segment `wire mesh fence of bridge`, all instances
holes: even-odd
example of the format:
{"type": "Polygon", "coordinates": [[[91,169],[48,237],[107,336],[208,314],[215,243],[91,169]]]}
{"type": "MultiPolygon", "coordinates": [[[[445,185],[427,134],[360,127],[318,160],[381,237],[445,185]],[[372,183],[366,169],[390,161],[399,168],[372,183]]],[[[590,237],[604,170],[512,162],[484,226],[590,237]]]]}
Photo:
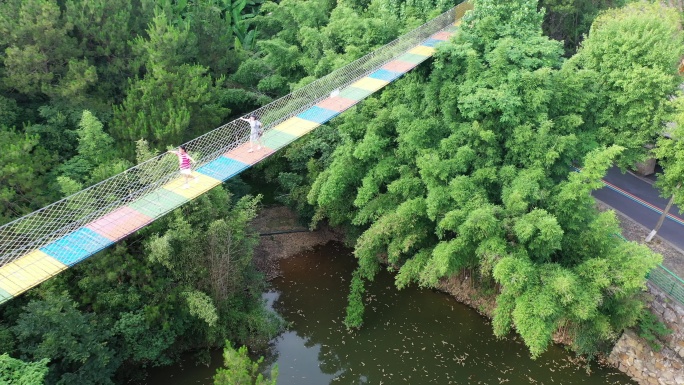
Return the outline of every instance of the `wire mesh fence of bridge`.
{"type": "MultiPolygon", "coordinates": [[[[177,157],[161,154],[99,183],[0,227],[0,266],[4,266],[33,251],[69,234],[108,213],[137,200],[159,188],[178,176],[177,157]]],[[[472,5],[462,3],[401,37],[341,68],[253,112],[263,122],[265,131],[296,115],[329,96],[333,91],[347,86],[377,69],[426,39],[433,34],[450,26],[472,5]]],[[[197,166],[209,163],[223,154],[244,144],[249,140],[250,126],[241,120],[234,120],[186,143],[186,147],[197,161],[197,166]]]]}

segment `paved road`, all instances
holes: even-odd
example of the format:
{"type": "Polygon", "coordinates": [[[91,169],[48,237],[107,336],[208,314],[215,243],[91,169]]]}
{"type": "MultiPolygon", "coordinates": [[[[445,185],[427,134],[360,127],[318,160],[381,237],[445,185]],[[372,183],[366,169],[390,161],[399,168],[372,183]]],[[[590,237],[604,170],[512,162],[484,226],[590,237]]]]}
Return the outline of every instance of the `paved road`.
{"type": "MultiPolygon", "coordinates": [[[[611,168],[604,179],[608,186],[592,193],[595,197],[638,222],[647,228],[652,229],[656,224],[663,210],[667,204],[667,199],[660,197],[657,189],[648,182],[629,173],[622,174],[618,168],[611,168]]],[[[680,208],[673,206],[668,217],[658,233],[658,235],[684,251],[684,213],[680,208]]]]}

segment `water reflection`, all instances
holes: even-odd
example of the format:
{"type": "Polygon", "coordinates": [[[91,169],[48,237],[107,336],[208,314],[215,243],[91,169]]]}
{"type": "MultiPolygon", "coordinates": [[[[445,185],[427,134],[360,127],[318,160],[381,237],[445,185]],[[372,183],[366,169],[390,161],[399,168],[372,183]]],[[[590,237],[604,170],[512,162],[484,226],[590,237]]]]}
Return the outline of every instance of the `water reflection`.
{"type": "Polygon", "coordinates": [[[274,341],[275,356],[270,361],[279,363],[280,372],[278,384],[556,384],[632,384],[628,377],[612,369],[592,367],[593,373],[589,376],[560,348],[554,346],[536,361],[531,360],[522,343],[515,338],[497,340],[493,337],[489,321],[445,294],[413,288],[398,291],[394,288],[391,274],[381,273],[368,288],[365,324],[360,331],[349,333],[343,324],[349,278],[354,267],[354,261],[349,250],[334,242],[310,252],[285,260],[281,265],[284,277],[274,281],[274,291],[265,295],[272,307],[291,323],[289,331],[274,341]]]}
{"type": "MultiPolygon", "coordinates": [[[[289,330],[273,341],[273,348],[264,361],[268,363],[278,363],[280,370],[278,385],[397,384],[484,384],[489,385],[550,384],[635,384],[629,378],[616,370],[592,366],[593,373],[589,375],[561,348],[554,346],[538,360],[531,360],[525,347],[515,336],[502,340],[494,339],[489,321],[450,297],[438,292],[413,288],[397,291],[393,286],[392,275],[383,271],[367,289],[367,303],[364,328],[350,334],[343,324],[349,280],[356,263],[350,251],[338,243],[331,243],[307,253],[281,261],[282,277],[273,282],[274,290],[264,295],[268,306],[280,313],[291,324],[289,330]]],[[[211,366],[196,366],[192,357],[174,367],[152,369],[146,383],[152,385],[213,384],[212,377],[222,362],[220,350],[212,355],[211,366]]]]}

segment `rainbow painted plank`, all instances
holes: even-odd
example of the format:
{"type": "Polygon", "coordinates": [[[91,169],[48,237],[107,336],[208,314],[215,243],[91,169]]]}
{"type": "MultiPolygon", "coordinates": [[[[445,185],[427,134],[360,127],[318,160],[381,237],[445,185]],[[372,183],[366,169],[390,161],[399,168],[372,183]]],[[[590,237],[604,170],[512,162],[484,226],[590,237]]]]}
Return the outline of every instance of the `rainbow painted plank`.
{"type": "Polygon", "coordinates": [[[198,179],[185,187],[182,176],[177,178],[128,205],[118,208],[69,234],[23,256],[13,262],[0,267],[0,303],[7,301],[131,234],[174,209],[199,196],[257,163],[333,118],[411,70],[434,54],[436,45],[449,39],[456,29],[454,26],[437,33],[425,41],[342,90],[336,95],[323,100],[297,115],[266,131],[263,138],[264,148],[258,151],[248,152],[249,144],[244,144],[224,154],[217,159],[201,166],[193,173],[198,179]]]}

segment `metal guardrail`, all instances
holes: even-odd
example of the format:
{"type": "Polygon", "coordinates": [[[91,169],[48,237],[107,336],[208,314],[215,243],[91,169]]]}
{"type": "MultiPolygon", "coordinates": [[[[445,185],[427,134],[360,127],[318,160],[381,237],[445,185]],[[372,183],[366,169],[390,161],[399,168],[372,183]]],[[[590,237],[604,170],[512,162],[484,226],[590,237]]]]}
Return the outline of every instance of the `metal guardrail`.
{"type": "MultiPolygon", "coordinates": [[[[684,280],[661,264],[660,264],[650,272],[647,276],[648,281],[675,300],[684,306],[684,280]]],[[[620,234],[614,234],[624,241],[627,242],[630,241],[620,234]]]]}
{"type": "Polygon", "coordinates": [[[661,264],[649,273],[647,277],[650,283],[651,283],[659,289],[684,306],[684,281],[674,273],[662,265],[661,264]]]}

